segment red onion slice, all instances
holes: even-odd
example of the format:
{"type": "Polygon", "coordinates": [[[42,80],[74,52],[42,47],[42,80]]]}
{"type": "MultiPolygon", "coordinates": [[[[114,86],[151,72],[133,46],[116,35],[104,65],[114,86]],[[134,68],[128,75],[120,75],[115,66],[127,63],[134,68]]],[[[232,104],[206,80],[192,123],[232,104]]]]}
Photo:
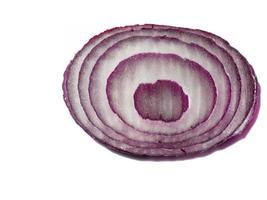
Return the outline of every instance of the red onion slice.
{"type": "MultiPolygon", "coordinates": [[[[75,57],[65,72],[63,86],[65,101],[75,121],[89,134],[108,147],[115,150],[136,156],[141,155],[152,157],[190,157],[194,155],[200,155],[204,152],[210,152],[217,147],[244,136],[255,120],[259,109],[260,89],[253,70],[241,54],[234,49],[226,42],[217,36],[203,31],[165,26],[149,25],[136,25],[109,30],[91,39],[75,57]],[[133,56],[140,54],[161,53],[166,59],[166,54],[172,53],[198,65],[206,70],[212,79],[206,78],[202,80],[213,80],[215,88],[210,83],[207,88],[204,81],[200,81],[199,86],[211,91],[216,91],[216,101],[213,109],[209,111],[209,118],[202,121],[200,115],[209,110],[211,100],[204,104],[201,113],[194,118],[199,120],[195,127],[192,113],[187,119],[193,123],[186,126],[181,120],[185,117],[194,101],[189,95],[189,104],[186,110],[182,108],[176,110],[178,117],[168,122],[161,120],[144,120],[142,125],[138,127],[137,119],[143,119],[140,115],[134,117],[132,121],[128,112],[138,112],[132,108],[122,109],[118,105],[111,105],[107,93],[114,96],[114,91],[119,91],[119,84],[110,91],[106,84],[110,76],[114,71],[119,63],[133,56]],[[105,60],[106,54],[112,51],[116,53],[111,57],[105,60]],[[120,43],[125,43],[126,47],[115,50],[120,43]],[[215,68],[207,68],[211,62],[215,68]],[[157,52],[153,51],[152,45],[156,46],[157,52]],[[156,126],[150,126],[151,122],[155,122],[156,126]],[[125,56],[125,52],[132,52],[126,56],[125,56]],[[189,49],[180,48],[184,45],[189,49]],[[100,72],[106,72],[104,77],[100,72]],[[129,43],[137,38],[138,41],[129,43]],[[149,49],[147,42],[151,42],[149,49]],[[159,43],[166,44],[161,47],[159,43]],[[181,45],[177,49],[177,43],[181,45]],[[137,49],[142,51],[135,51],[137,49]]],[[[161,97],[160,104],[167,108],[152,107],[155,113],[159,113],[165,117],[177,115],[169,113],[171,108],[167,106],[171,101],[172,105],[181,106],[185,104],[185,97],[179,93],[165,100],[161,97]],[[171,98],[177,98],[174,102],[171,98]]],[[[123,94],[123,98],[128,98],[126,90],[121,90],[119,96],[123,94]]],[[[130,102],[134,103],[134,94],[132,90],[130,102]]],[[[116,76],[111,82],[108,86],[113,85],[117,80],[116,76]]],[[[130,76],[125,76],[122,80],[130,78],[130,76]]],[[[150,115],[162,119],[158,116],[150,113],[150,115]]],[[[215,94],[206,91],[209,95],[215,94]]],[[[145,83],[140,82],[139,86],[145,83]]],[[[182,85],[177,81],[177,85],[182,85]]]]}

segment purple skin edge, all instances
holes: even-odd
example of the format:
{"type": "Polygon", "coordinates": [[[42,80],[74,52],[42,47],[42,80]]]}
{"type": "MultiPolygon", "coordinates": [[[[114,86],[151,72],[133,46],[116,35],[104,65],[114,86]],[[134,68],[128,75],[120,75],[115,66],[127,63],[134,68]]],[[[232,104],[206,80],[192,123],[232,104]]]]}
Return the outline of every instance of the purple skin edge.
{"type": "MultiPolygon", "coordinates": [[[[62,86],[63,92],[63,97],[66,104],[68,108],[70,113],[77,124],[86,132],[97,142],[102,145],[106,147],[111,151],[123,156],[134,159],[139,160],[145,160],[160,161],[165,160],[169,161],[178,160],[185,160],[198,157],[197,158],[208,155],[218,150],[221,150],[229,146],[246,137],[248,133],[256,121],[259,113],[260,107],[260,86],[258,82],[254,72],[251,66],[250,67],[251,73],[254,78],[254,82],[256,85],[255,91],[256,91],[254,100],[254,104],[252,106],[253,112],[245,126],[240,133],[234,136],[230,136],[223,141],[220,142],[210,148],[200,152],[190,153],[188,156],[185,151],[184,156],[178,156],[180,157],[173,156],[169,157],[163,156],[153,157],[145,155],[138,155],[125,151],[116,148],[108,144],[104,141],[98,139],[88,132],[87,128],[82,125],[77,118],[74,113],[71,105],[69,101],[68,96],[67,83],[69,75],[69,69],[75,60],[80,54],[86,45],[100,35],[98,34],[90,39],[84,46],[75,56],[71,61],[67,67],[64,73],[63,78],[64,78],[62,86]]],[[[208,32],[197,29],[196,30],[204,33],[209,34],[222,40],[228,45],[230,44],[223,39],[218,36],[208,32]]],[[[101,34],[111,31],[115,29],[124,28],[122,27],[114,27],[116,28],[108,29],[101,34]]],[[[150,25],[153,29],[153,24],[145,24],[144,26],[150,25]]],[[[246,59],[240,54],[242,59],[246,60],[246,59]]],[[[126,27],[133,27],[131,26],[123,26],[126,27]]]]}

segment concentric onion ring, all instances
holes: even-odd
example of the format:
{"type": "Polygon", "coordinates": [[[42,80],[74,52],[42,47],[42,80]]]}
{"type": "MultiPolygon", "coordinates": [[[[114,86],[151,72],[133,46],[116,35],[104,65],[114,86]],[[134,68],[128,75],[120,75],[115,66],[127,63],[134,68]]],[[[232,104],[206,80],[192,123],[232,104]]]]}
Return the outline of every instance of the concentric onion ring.
{"type": "Polygon", "coordinates": [[[158,157],[162,158],[167,157],[186,158],[205,154],[238,139],[243,138],[255,121],[258,113],[260,101],[260,88],[253,69],[242,55],[221,38],[205,31],[156,25],[136,25],[116,28],[104,32],[92,38],[77,54],[65,71],[63,85],[64,99],[75,121],[91,136],[111,149],[135,156],[158,157]]]}
{"type": "MultiPolygon", "coordinates": [[[[108,99],[112,111],[118,115],[125,123],[130,124],[126,121],[131,121],[132,127],[139,130],[143,128],[151,132],[156,132],[167,133],[168,129],[173,129],[174,133],[183,127],[184,131],[188,127],[187,129],[207,120],[211,113],[218,112],[218,109],[214,109],[216,98],[216,88],[213,80],[209,73],[198,64],[188,60],[184,60],[176,55],[172,54],[138,54],[123,61],[119,64],[109,77],[107,83],[107,91],[108,99]],[[126,95],[122,92],[127,90],[127,93],[134,94],[137,88],[140,84],[148,82],[158,84],[160,79],[165,79],[180,83],[186,94],[191,97],[192,100],[188,109],[179,119],[169,123],[163,120],[161,121],[157,121],[139,118],[135,104],[137,103],[132,96],[134,95],[126,95]],[[149,74],[149,76],[142,76],[142,74],[149,74]],[[131,80],[124,77],[133,77],[131,80]],[[200,105],[206,104],[205,108],[200,105]],[[194,89],[190,86],[194,84],[194,89]]],[[[161,101],[162,102],[168,98],[170,99],[173,95],[169,97],[163,91],[159,94],[164,96],[161,101]]],[[[171,109],[166,111],[167,115],[177,108],[168,107],[171,109]]],[[[189,103],[184,100],[180,103],[189,103]]],[[[220,113],[224,114],[224,108],[220,113]]],[[[151,99],[151,95],[147,99],[151,99]]],[[[161,106],[157,105],[156,108],[161,106]]],[[[219,99],[222,96],[218,96],[219,99]]],[[[176,106],[183,107],[178,105],[176,106]]]]}

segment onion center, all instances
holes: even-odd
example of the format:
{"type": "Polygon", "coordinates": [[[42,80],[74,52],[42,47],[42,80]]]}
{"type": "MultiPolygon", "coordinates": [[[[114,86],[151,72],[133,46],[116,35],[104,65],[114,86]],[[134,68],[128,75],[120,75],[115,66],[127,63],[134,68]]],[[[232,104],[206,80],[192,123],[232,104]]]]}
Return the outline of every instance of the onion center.
{"type": "Polygon", "coordinates": [[[188,97],[183,91],[182,87],[173,81],[167,80],[158,80],[154,83],[143,83],[139,85],[134,94],[135,109],[136,109],[140,116],[144,119],[156,120],[160,120],[166,122],[170,122],[178,120],[187,109],[188,107],[188,97]]]}

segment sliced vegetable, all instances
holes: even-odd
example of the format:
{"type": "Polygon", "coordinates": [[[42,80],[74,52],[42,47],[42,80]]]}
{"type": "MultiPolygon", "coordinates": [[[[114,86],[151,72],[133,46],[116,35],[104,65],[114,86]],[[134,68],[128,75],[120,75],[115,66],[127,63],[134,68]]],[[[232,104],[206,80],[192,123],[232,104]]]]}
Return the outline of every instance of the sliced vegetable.
{"type": "Polygon", "coordinates": [[[260,88],[253,69],[242,55],[221,38],[205,31],[157,25],[137,25],[115,28],[104,32],[92,38],[75,57],[68,66],[64,74],[63,88],[65,101],[75,121],[91,136],[111,149],[135,156],[145,156],[151,158],[187,158],[206,154],[241,138],[245,136],[249,129],[255,121],[258,113],[260,101],[260,88]]]}

